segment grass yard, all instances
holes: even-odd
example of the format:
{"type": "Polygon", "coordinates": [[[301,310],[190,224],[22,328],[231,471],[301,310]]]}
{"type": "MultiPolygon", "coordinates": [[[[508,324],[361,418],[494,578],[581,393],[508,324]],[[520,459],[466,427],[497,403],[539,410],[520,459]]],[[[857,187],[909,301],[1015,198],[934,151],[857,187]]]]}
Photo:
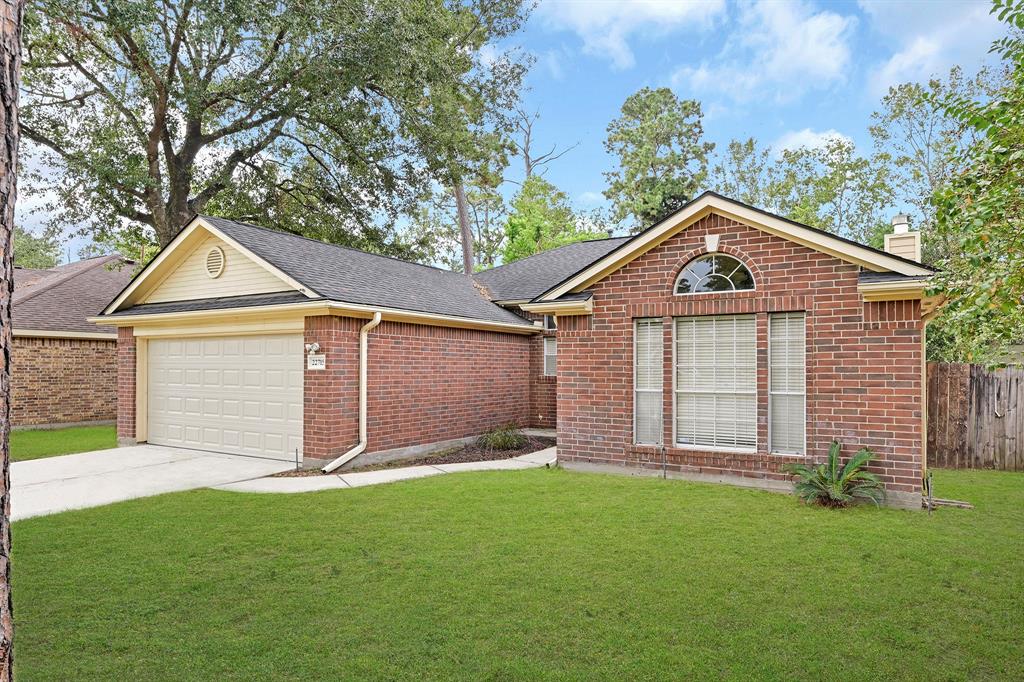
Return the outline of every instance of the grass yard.
{"type": "Polygon", "coordinates": [[[711,485],[543,470],[444,476],[390,485],[299,495],[242,495],[205,489],[17,522],[13,528],[17,671],[19,680],[108,679],[580,679],[752,678],[783,679],[1024,679],[1024,475],[995,472],[936,472],[937,495],[975,502],[976,510],[941,510],[934,514],[865,508],[842,512],[802,507],[790,496],[711,485]]]}
{"type": "Polygon", "coordinates": [[[115,425],[101,425],[97,426],[85,426],[43,430],[12,430],[10,439],[11,461],[15,462],[116,447],[117,443],[115,425]]]}

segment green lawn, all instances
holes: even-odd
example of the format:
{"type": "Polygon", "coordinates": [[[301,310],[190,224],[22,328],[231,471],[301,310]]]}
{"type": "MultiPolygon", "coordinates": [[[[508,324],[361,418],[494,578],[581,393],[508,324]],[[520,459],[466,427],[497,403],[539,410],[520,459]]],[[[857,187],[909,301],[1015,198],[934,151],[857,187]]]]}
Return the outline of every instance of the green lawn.
{"type": "Polygon", "coordinates": [[[42,430],[12,430],[10,439],[11,461],[15,462],[116,447],[116,430],[114,425],[101,425],[42,430]]]}
{"type": "Polygon", "coordinates": [[[20,680],[371,679],[808,679],[1024,679],[1024,475],[992,472],[936,472],[937,494],[975,502],[977,509],[925,513],[864,508],[843,513],[801,506],[790,496],[711,485],[543,470],[448,475],[390,485],[298,495],[242,495],[205,489],[17,522],[13,528],[17,672],[20,680]]]}

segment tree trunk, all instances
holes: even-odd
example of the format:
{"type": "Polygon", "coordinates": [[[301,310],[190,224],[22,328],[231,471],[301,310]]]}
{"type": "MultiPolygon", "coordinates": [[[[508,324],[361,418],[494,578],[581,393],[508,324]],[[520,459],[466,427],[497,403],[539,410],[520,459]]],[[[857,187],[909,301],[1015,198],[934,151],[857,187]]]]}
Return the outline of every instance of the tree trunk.
{"type": "Polygon", "coordinates": [[[19,136],[18,111],[18,97],[21,66],[21,34],[25,0],[0,0],[0,110],[0,134],[4,135],[0,148],[0,352],[3,366],[0,370],[0,491],[0,682],[13,681],[13,610],[10,583],[10,551],[11,547],[10,512],[9,440],[10,433],[11,399],[12,296],[13,292],[13,235],[17,182],[17,168],[19,136]]]}
{"type": "Polygon", "coordinates": [[[455,185],[455,196],[461,236],[464,271],[467,274],[473,274],[474,268],[473,239],[466,195],[464,186],[460,180],[455,185]]]}

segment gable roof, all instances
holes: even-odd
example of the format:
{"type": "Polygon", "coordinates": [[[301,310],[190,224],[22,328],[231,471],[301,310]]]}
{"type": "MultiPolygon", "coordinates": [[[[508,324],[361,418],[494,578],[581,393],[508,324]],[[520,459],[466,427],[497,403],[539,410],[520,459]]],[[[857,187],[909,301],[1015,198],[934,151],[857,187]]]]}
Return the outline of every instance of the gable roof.
{"type": "Polygon", "coordinates": [[[712,212],[751,226],[876,272],[893,273],[905,276],[930,276],[934,270],[919,263],[807,225],[802,224],[728,198],[710,191],[706,191],[680,208],[616,247],[602,257],[570,274],[534,298],[534,302],[553,301],[567,293],[580,290],[601,279],[671,236],[712,212]]]}
{"type": "MultiPolygon", "coordinates": [[[[528,327],[533,326],[527,320],[491,302],[480,290],[473,279],[462,274],[331,244],[288,233],[212,216],[197,216],[185,230],[196,224],[212,227],[216,234],[225,237],[249,256],[264,262],[300,287],[307,300],[323,300],[528,327]]],[[[205,300],[206,309],[246,306],[246,296],[205,300]]],[[[106,313],[128,312],[119,305],[145,275],[145,270],[107,309],[106,313]]],[[[186,309],[197,310],[198,301],[190,301],[186,309]]],[[[154,311],[146,306],[134,306],[154,311]]]]}
{"type": "Polygon", "coordinates": [[[473,277],[485,286],[492,299],[498,301],[528,301],[541,294],[564,279],[567,274],[578,271],[629,240],[629,236],[577,242],[536,254],[520,260],[477,273],[473,277]]]}
{"type": "Polygon", "coordinates": [[[15,269],[15,289],[12,302],[13,327],[19,332],[31,331],[62,332],[115,335],[115,330],[95,325],[87,319],[99,313],[104,307],[133,277],[132,262],[114,254],[82,260],[48,270],[15,269]]]}

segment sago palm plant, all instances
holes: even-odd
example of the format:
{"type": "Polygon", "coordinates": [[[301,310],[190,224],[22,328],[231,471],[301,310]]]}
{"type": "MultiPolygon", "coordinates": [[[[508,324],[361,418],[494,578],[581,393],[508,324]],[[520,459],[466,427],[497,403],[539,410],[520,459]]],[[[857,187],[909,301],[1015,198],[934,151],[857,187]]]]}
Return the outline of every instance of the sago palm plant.
{"type": "Polygon", "coordinates": [[[783,469],[796,477],[795,490],[798,496],[805,502],[830,507],[845,507],[857,501],[872,501],[877,507],[884,499],[884,490],[878,477],[863,468],[874,458],[874,454],[866,448],[862,448],[849,459],[844,466],[840,466],[839,455],[841,447],[839,441],[832,441],[827,462],[816,464],[790,464],[783,469]]]}

